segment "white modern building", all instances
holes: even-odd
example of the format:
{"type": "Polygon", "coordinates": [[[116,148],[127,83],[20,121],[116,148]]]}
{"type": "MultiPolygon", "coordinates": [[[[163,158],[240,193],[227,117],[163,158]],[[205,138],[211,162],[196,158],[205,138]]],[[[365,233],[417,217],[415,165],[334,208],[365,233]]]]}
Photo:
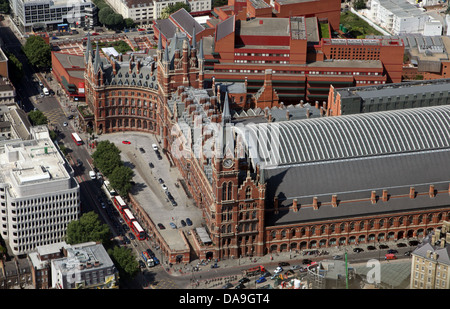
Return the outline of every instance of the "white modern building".
{"type": "Polygon", "coordinates": [[[13,255],[20,255],[25,254],[33,250],[38,246],[59,242],[65,239],[67,226],[70,222],[79,218],[80,212],[80,188],[74,176],[74,171],[49,136],[48,128],[44,126],[31,127],[31,138],[27,140],[8,140],[0,141],[0,235],[8,243],[13,255]]]}
{"type": "Polygon", "coordinates": [[[366,17],[389,32],[393,35],[420,33],[422,34],[427,23],[431,21],[432,19],[425,11],[404,0],[371,0],[370,5],[367,11],[366,17]]]}
{"type": "Polygon", "coordinates": [[[79,27],[90,26],[91,21],[94,19],[94,9],[95,5],[89,0],[39,0],[35,1],[31,0],[10,0],[10,5],[12,12],[13,18],[21,31],[26,32],[31,32],[35,28],[43,28],[46,30],[57,30],[59,25],[64,24],[68,24],[69,27],[79,27]]]}
{"type": "Polygon", "coordinates": [[[191,9],[191,12],[206,12],[211,10],[212,6],[212,0],[106,0],[111,7],[125,18],[130,18],[139,25],[146,25],[161,17],[162,11],[169,5],[181,2],[189,5],[191,9]]]}
{"type": "Polygon", "coordinates": [[[59,289],[92,289],[97,288],[110,289],[114,289],[118,288],[118,271],[102,244],[91,242],[74,245],[68,245],[63,248],[64,253],[64,257],[59,259],[55,259],[51,261],[51,280],[52,288],[59,289]]]}

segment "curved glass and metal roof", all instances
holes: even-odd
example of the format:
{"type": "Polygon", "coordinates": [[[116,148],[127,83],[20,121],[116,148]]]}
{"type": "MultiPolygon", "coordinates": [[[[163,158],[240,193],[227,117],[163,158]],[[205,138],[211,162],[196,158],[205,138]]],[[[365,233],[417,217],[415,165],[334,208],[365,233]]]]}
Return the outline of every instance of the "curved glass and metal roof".
{"type": "Polygon", "coordinates": [[[450,147],[450,106],[442,106],[419,108],[332,117],[328,117],[302,120],[252,124],[241,127],[235,127],[235,133],[244,135],[251,160],[264,168],[271,168],[281,165],[294,164],[388,154],[446,148],[450,147]]]}

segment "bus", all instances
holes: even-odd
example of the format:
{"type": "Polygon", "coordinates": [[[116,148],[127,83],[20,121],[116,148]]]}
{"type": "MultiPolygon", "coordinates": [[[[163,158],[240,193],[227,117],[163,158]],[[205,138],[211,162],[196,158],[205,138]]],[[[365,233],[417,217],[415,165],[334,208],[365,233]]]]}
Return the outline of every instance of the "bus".
{"type": "Polygon", "coordinates": [[[83,142],[82,141],[82,140],[77,133],[75,133],[75,132],[71,134],[73,141],[79,146],[80,144],[81,146],[83,142]]]}
{"type": "Polygon", "coordinates": [[[114,201],[113,199],[114,204],[119,212],[123,215],[124,213],[124,209],[128,208],[127,207],[127,205],[124,201],[121,196],[117,195],[118,196],[114,196],[114,201]]]}
{"type": "Polygon", "coordinates": [[[140,240],[145,240],[146,236],[146,234],[144,230],[141,226],[137,221],[132,221],[130,225],[130,227],[134,235],[140,240]]]}
{"type": "Polygon", "coordinates": [[[132,221],[135,221],[136,219],[129,208],[125,208],[123,211],[123,216],[127,224],[130,225],[132,221]]]}

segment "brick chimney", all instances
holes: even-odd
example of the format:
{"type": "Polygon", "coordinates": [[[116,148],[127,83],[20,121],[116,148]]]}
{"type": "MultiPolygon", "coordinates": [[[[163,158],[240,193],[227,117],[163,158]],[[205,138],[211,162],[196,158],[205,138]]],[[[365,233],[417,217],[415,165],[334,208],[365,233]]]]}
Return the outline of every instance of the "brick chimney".
{"type": "Polygon", "coordinates": [[[388,202],[388,192],[387,190],[383,190],[382,197],[382,201],[386,202],[387,200],[388,202]]]}
{"type": "Polygon", "coordinates": [[[430,185],[429,190],[429,194],[430,198],[434,198],[435,196],[435,189],[434,185],[430,185]]]}
{"type": "Polygon", "coordinates": [[[338,206],[337,201],[337,195],[332,195],[332,199],[331,204],[332,202],[332,207],[334,207],[334,208],[338,206]]]}
{"type": "Polygon", "coordinates": [[[376,197],[376,191],[372,191],[371,194],[371,203],[374,204],[377,202],[376,197]]]}
{"type": "Polygon", "coordinates": [[[294,212],[297,212],[298,210],[298,206],[297,208],[298,203],[297,199],[294,199],[293,202],[292,207],[294,212]]]}
{"type": "Polygon", "coordinates": [[[409,195],[410,199],[414,199],[415,197],[415,189],[414,187],[410,187],[410,191],[409,195]]]}
{"type": "Polygon", "coordinates": [[[314,210],[318,210],[319,206],[318,205],[318,199],[319,198],[315,197],[313,199],[313,208],[314,210]]]}

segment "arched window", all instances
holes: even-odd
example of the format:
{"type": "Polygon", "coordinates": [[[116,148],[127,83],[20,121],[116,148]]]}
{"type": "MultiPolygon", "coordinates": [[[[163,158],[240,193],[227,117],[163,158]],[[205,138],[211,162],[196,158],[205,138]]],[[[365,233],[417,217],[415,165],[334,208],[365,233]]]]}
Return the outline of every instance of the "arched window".
{"type": "Polygon", "coordinates": [[[222,188],[222,200],[226,200],[227,198],[227,184],[225,183],[223,183],[222,188]]]}
{"type": "Polygon", "coordinates": [[[232,199],[232,182],[229,182],[228,185],[228,192],[227,199],[230,200],[232,199]]]}
{"type": "Polygon", "coordinates": [[[252,190],[250,186],[247,186],[245,194],[245,199],[251,199],[251,196],[252,190]]]}

